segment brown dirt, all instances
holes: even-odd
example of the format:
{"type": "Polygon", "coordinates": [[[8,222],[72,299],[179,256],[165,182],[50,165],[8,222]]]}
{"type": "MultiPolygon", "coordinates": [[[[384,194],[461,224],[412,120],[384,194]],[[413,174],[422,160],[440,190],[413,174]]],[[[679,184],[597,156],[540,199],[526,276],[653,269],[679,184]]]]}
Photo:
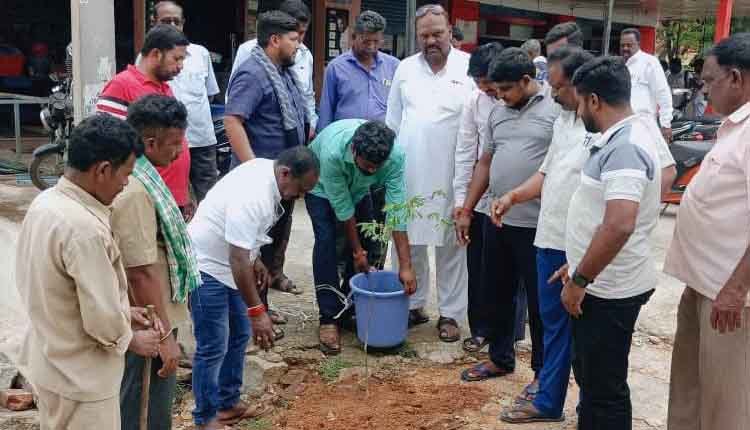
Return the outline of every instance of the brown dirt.
{"type": "Polygon", "coordinates": [[[383,380],[371,377],[369,383],[369,393],[365,390],[363,381],[352,378],[335,385],[328,385],[319,380],[307,385],[299,399],[290,404],[290,408],[274,420],[278,428],[289,430],[340,430],[363,429],[414,430],[460,429],[465,427],[466,421],[465,415],[470,411],[478,411],[491,397],[491,393],[483,386],[446,382],[445,373],[450,373],[450,380],[456,381],[455,370],[421,368],[417,372],[383,380]]]}

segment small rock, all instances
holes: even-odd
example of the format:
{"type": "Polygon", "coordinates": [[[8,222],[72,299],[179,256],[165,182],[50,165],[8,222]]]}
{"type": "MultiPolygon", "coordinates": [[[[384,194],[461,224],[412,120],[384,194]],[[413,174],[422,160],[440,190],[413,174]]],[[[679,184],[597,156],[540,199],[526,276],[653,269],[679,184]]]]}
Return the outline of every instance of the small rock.
{"type": "Polygon", "coordinates": [[[308,375],[307,371],[299,369],[294,369],[286,373],[279,381],[280,384],[290,386],[304,383],[304,382],[308,375]]]}
{"type": "Polygon", "coordinates": [[[282,356],[279,354],[271,351],[267,351],[269,352],[266,352],[261,355],[264,360],[274,363],[280,363],[284,361],[282,356]]]}
{"type": "Polygon", "coordinates": [[[379,359],[381,365],[388,365],[392,366],[397,364],[401,361],[399,356],[393,355],[387,355],[379,359]]]}
{"type": "Polygon", "coordinates": [[[276,384],[279,380],[287,371],[288,365],[283,362],[276,363],[265,360],[258,356],[250,355],[252,356],[246,356],[243,377],[243,391],[246,393],[258,393],[262,392],[267,384],[276,384]]]}
{"type": "Polygon", "coordinates": [[[280,396],[286,400],[290,401],[295,400],[298,396],[302,394],[304,390],[304,384],[299,383],[291,385],[280,393],[280,396]]]}
{"type": "Polygon", "coordinates": [[[248,355],[252,355],[257,354],[261,351],[260,347],[253,342],[249,342],[247,347],[246,348],[246,354],[248,355]]]}
{"type": "Polygon", "coordinates": [[[339,382],[349,379],[358,378],[365,378],[367,370],[363,367],[358,366],[354,367],[346,368],[342,369],[339,374],[338,381],[339,382]]]}
{"type": "Polygon", "coordinates": [[[286,362],[291,365],[305,365],[317,363],[321,361],[325,358],[324,354],[318,349],[307,349],[303,350],[297,349],[293,349],[285,352],[283,355],[286,362]]]}
{"type": "Polygon", "coordinates": [[[327,415],[328,422],[329,421],[335,421],[336,419],[336,415],[331,411],[329,411],[327,415]]]}
{"type": "Polygon", "coordinates": [[[448,351],[434,351],[427,355],[427,360],[440,364],[449,364],[454,363],[455,359],[452,354],[448,351]]]}
{"type": "Polygon", "coordinates": [[[39,430],[40,426],[39,414],[37,410],[30,410],[17,412],[0,410],[0,430],[39,430]]]}
{"type": "Polygon", "coordinates": [[[7,390],[0,391],[0,406],[1,406],[12,411],[24,411],[32,408],[34,403],[32,391],[30,391],[19,389],[9,389],[7,390]]]}

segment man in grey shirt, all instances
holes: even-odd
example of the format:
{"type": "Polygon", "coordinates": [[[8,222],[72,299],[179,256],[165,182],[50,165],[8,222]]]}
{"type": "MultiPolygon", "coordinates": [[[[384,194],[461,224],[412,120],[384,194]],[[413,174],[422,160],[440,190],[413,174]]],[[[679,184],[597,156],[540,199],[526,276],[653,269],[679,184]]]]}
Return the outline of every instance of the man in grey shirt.
{"type": "MultiPolygon", "coordinates": [[[[551,144],[553,124],[560,112],[560,106],[554,102],[549,85],[535,80],[536,67],[526,53],[519,48],[507,48],[490,65],[490,76],[504,105],[497,106],[490,115],[491,138],[480,159],[472,179],[462,212],[455,224],[459,241],[468,244],[472,210],[488,187],[492,195],[500,196],[514,189],[539,169],[551,144]]],[[[537,374],[542,367],[543,347],[543,334],[539,311],[537,288],[536,250],[533,246],[541,201],[535,199],[515,206],[504,216],[502,229],[491,224],[485,228],[484,247],[484,275],[488,283],[495,285],[497,302],[493,304],[496,311],[495,331],[490,340],[490,360],[463,371],[462,378],[468,381],[477,381],[512,373],[515,368],[514,340],[516,303],[514,298],[519,287],[519,279],[525,284],[532,341],[532,368],[535,372],[534,382],[527,387],[521,397],[531,399],[538,389],[537,374]]]]}

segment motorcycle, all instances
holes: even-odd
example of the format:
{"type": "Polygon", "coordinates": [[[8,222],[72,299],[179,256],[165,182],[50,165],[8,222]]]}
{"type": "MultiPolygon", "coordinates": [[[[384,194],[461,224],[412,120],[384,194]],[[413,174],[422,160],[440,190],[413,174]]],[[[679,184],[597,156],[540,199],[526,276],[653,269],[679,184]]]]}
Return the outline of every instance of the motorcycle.
{"type": "Polygon", "coordinates": [[[66,162],[68,142],[74,125],[74,112],[72,94],[72,43],[67,46],[66,73],[60,79],[56,76],[50,76],[52,80],[59,83],[52,90],[48,103],[40,112],[40,119],[44,128],[49,134],[50,142],[34,150],[29,168],[29,172],[32,182],[38,189],[42,190],[52,187],[63,174],[66,162]]]}
{"type": "Polygon", "coordinates": [[[231,165],[231,160],[232,150],[225,129],[223,119],[223,106],[216,105],[212,107],[212,118],[215,135],[217,140],[216,154],[218,174],[218,178],[221,178],[229,172],[231,165]]]}
{"type": "Polygon", "coordinates": [[[52,187],[63,174],[66,160],[68,141],[73,128],[74,117],[71,93],[71,81],[69,77],[64,79],[61,83],[53,88],[46,107],[41,110],[40,117],[42,124],[49,134],[50,142],[34,150],[29,168],[29,172],[32,182],[38,189],[42,190],[52,187]]]}

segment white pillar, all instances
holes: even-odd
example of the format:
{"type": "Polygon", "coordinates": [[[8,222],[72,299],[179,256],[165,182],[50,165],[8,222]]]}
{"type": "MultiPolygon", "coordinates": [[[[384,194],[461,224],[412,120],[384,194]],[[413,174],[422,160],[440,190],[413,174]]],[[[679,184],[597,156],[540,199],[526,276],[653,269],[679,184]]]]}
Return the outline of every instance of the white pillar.
{"type": "Polygon", "coordinates": [[[116,64],[115,57],[115,39],[114,0],[71,0],[71,28],[73,51],[73,95],[75,122],[79,122],[84,118],[94,113],[96,100],[103,86],[114,76],[116,64]]]}

